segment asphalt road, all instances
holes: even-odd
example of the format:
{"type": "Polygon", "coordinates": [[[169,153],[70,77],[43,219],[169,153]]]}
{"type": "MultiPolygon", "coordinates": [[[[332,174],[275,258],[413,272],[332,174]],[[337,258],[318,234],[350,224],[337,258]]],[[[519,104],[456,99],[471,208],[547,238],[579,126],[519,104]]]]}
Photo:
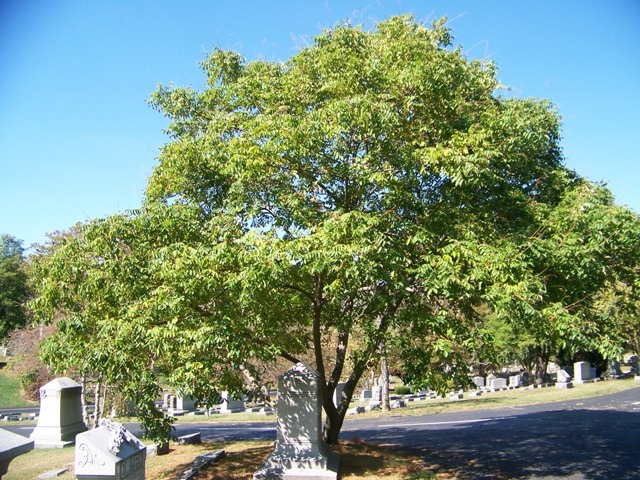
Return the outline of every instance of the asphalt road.
{"type": "MultiPolygon", "coordinates": [[[[442,471],[458,472],[461,478],[476,480],[494,479],[563,480],[625,480],[640,479],[640,387],[611,395],[579,400],[500,409],[405,417],[391,416],[375,419],[347,419],[341,437],[349,439],[357,438],[402,449],[410,449],[424,458],[426,464],[442,471]]],[[[244,439],[258,439],[275,440],[275,422],[257,423],[183,423],[176,426],[177,435],[200,431],[203,439],[230,441],[244,439]]],[[[13,426],[8,429],[28,436],[32,428],[13,426]]],[[[138,425],[127,425],[133,434],[140,434],[138,425]]]]}

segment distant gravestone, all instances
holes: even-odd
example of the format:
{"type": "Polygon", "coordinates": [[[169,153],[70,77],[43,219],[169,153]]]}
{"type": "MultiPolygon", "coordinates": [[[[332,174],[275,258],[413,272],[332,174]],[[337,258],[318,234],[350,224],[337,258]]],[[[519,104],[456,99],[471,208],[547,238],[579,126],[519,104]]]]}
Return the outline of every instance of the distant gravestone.
{"type": "Polygon", "coordinates": [[[244,412],[246,408],[244,400],[238,400],[232,395],[225,391],[224,390],[221,394],[223,403],[220,409],[220,413],[233,413],[244,412]]]}
{"type": "Polygon", "coordinates": [[[322,438],[322,411],[319,376],[303,364],[299,363],[278,378],[278,417],[276,446],[272,453],[255,473],[253,478],[259,480],[292,478],[293,479],[337,479],[339,456],[333,454],[322,438]]]}
{"type": "Polygon", "coordinates": [[[371,400],[372,398],[372,390],[370,389],[363,389],[361,393],[360,400],[362,401],[371,400]]]}
{"type": "Polygon", "coordinates": [[[619,378],[622,376],[622,372],[620,368],[620,362],[615,360],[610,360],[608,364],[608,367],[607,376],[611,378],[619,378]]]}
{"type": "Polygon", "coordinates": [[[473,380],[473,382],[477,388],[484,388],[485,386],[485,378],[481,376],[474,376],[472,380],[473,380]]]}
{"type": "Polygon", "coordinates": [[[497,390],[507,388],[507,379],[503,378],[496,378],[492,379],[489,385],[491,389],[497,390]]]}
{"type": "Polygon", "coordinates": [[[60,448],[72,444],[75,440],[76,435],[87,430],[82,418],[81,395],[82,389],[81,385],[66,377],[62,377],[53,380],[40,388],[40,396],[41,400],[39,417],[36,427],[30,437],[35,443],[35,448],[60,448]]]}
{"type": "Polygon", "coordinates": [[[381,402],[382,400],[382,386],[377,385],[372,387],[372,391],[371,402],[381,402]]]}
{"type": "Polygon", "coordinates": [[[517,374],[519,375],[514,375],[509,377],[509,387],[512,388],[519,388],[522,384],[521,375],[517,374]]]}
{"type": "Polygon", "coordinates": [[[343,389],[346,384],[346,382],[339,382],[336,386],[333,396],[333,402],[336,407],[341,403],[342,399],[341,397],[343,389]]]}
{"type": "Polygon", "coordinates": [[[196,406],[196,399],[190,396],[185,396],[178,395],[176,398],[176,409],[188,411],[195,410],[196,406]]]}
{"type": "Polygon", "coordinates": [[[121,424],[102,419],[99,427],[87,432],[78,435],[76,440],[75,455],[75,477],[79,480],[145,480],[146,447],[121,424]]]}
{"type": "Polygon", "coordinates": [[[9,464],[15,457],[33,450],[34,446],[34,441],[17,434],[8,431],[0,428],[0,479],[7,473],[9,464]]]}
{"type": "Polygon", "coordinates": [[[573,380],[576,384],[580,384],[593,381],[592,370],[590,362],[575,362],[574,365],[574,380],[573,380]]]}
{"type": "Polygon", "coordinates": [[[572,384],[571,379],[572,377],[564,370],[562,369],[557,371],[557,377],[556,388],[561,388],[559,389],[568,388],[572,388],[573,386],[573,382],[572,384]]]}

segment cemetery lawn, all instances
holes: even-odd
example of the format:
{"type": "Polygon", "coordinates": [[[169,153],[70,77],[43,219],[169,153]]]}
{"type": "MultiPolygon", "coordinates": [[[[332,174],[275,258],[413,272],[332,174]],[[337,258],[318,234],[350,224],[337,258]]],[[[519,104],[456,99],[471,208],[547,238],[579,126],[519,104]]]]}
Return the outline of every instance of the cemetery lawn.
{"type": "MultiPolygon", "coordinates": [[[[147,457],[145,478],[156,480],[176,480],[187,469],[198,455],[212,451],[225,450],[225,454],[220,461],[202,470],[196,478],[200,480],[241,480],[251,479],[253,474],[273,449],[273,442],[262,441],[258,442],[236,442],[224,444],[219,442],[185,446],[172,445],[169,454],[161,456],[147,457]]],[[[437,480],[455,478],[448,473],[431,473],[418,456],[400,453],[381,446],[373,445],[356,440],[342,443],[333,450],[341,455],[341,480],[372,480],[376,479],[391,480],[409,479],[413,480],[424,479],[437,480]]],[[[32,480],[41,474],[56,469],[69,468],[69,471],[57,477],[60,480],[73,480],[74,447],[62,449],[37,449],[16,458],[10,463],[8,475],[3,476],[3,480],[32,480]]]]}
{"type": "Polygon", "coordinates": [[[20,379],[11,377],[0,371],[0,408],[7,408],[25,406],[31,406],[36,404],[23,399],[20,390],[20,379]]]}

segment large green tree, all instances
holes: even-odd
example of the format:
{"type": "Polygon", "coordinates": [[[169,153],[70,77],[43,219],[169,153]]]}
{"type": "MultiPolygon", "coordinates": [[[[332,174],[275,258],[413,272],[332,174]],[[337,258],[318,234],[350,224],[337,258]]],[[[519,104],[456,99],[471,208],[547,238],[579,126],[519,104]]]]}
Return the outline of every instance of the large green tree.
{"type": "Polygon", "coordinates": [[[0,341],[4,340],[10,331],[22,326],[26,323],[24,304],[29,294],[27,283],[27,276],[24,268],[25,264],[24,251],[21,241],[7,234],[1,234],[0,239],[0,341]]]}
{"type": "MultiPolygon", "coordinates": [[[[326,440],[336,442],[351,397],[363,373],[376,358],[384,341],[401,348],[413,382],[447,384],[432,376],[436,369],[450,377],[468,373],[460,352],[475,348],[475,307],[493,302],[505,311],[534,303],[536,291],[519,281],[527,262],[509,262],[541,213],[558,204],[564,190],[575,178],[562,166],[558,115],[547,101],[502,98],[493,64],[466,59],[459,48],[452,48],[450,32],[440,20],[428,28],[403,15],[380,23],[374,31],[342,24],[319,35],[312,44],[285,62],[245,61],[236,53],[216,50],[202,63],[208,85],[203,89],[160,87],[150,102],[170,119],[169,137],[149,182],[144,206],[139,211],[94,222],[38,264],[39,296],[33,306],[42,317],[63,313],[46,352],[51,362],[97,369],[136,398],[145,418],[155,415],[152,401],[160,378],[206,401],[219,388],[240,388],[240,372],[250,367],[252,359],[270,360],[278,356],[294,362],[310,349],[321,380],[326,440]],[[346,380],[340,405],[333,405],[332,396],[339,381],[346,380]],[[327,344],[335,348],[327,357],[327,344]]],[[[158,436],[166,433],[167,424],[148,422],[158,436]]]]}

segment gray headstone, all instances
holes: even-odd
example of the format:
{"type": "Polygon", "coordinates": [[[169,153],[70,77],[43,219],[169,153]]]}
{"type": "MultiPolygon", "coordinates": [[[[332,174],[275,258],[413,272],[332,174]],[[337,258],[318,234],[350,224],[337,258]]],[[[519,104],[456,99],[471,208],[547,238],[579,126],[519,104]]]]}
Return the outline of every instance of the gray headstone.
{"type": "Polygon", "coordinates": [[[318,374],[299,362],[298,364],[278,378],[278,413],[276,448],[255,473],[253,479],[280,479],[284,478],[309,479],[337,479],[339,457],[331,452],[328,446],[322,439],[322,408],[320,396],[320,387],[318,374]]]}
{"type": "Polygon", "coordinates": [[[34,442],[22,436],[0,428],[0,478],[7,473],[9,464],[15,457],[33,450],[34,446],[34,442]]]}
{"type": "Polygon", "coordinates": [[[87,430],[82,417],[81,397],[82,389],[81,385],[66,377],[62,377],[53,380],[40,388],[40,396],[41,400],[39,417],[36,427],[30,437],[35,443],[35,448],[59,448],[72,444],[77,434],[87,430]]]}
{"type": "Polygon", "coordinates": [[[578,384],[583,383],[587,381],[591,381],[593,379],[592,375],[592,370],[590,362],[574,362],[574,382],[578,384]]]}
{"type": "Polygon", "coordinates": [[[342,400],[341,398],[342,392],[346,383],[347,382],[339,382],[336,386],[333,396],[333,402],[336,407],[340,404],[342,400]]]}
{"type": "Polygon", "coordinates": [[[79,480],[144,480],[147,449],[139,440],[118,423],[101,419],[99,427],[87,432],[78,435],[76,439],[75,456],[75,477],[79,480]]]}
{"type": "Polygon", "coordinates": [[[568,374],[565,370],[562,369],[557,371],[557,377],[556,388],[571,388],[573,387],[573,383],[571,381],[572,376],[568,374]]]}
{"type": "Polygon", "coordinates": [[[610,360],[609,362],[607,376],[615,378],[622,376],[622,372],[620,368],[620,364],[619,361],[614,360],[610,360]]]}

